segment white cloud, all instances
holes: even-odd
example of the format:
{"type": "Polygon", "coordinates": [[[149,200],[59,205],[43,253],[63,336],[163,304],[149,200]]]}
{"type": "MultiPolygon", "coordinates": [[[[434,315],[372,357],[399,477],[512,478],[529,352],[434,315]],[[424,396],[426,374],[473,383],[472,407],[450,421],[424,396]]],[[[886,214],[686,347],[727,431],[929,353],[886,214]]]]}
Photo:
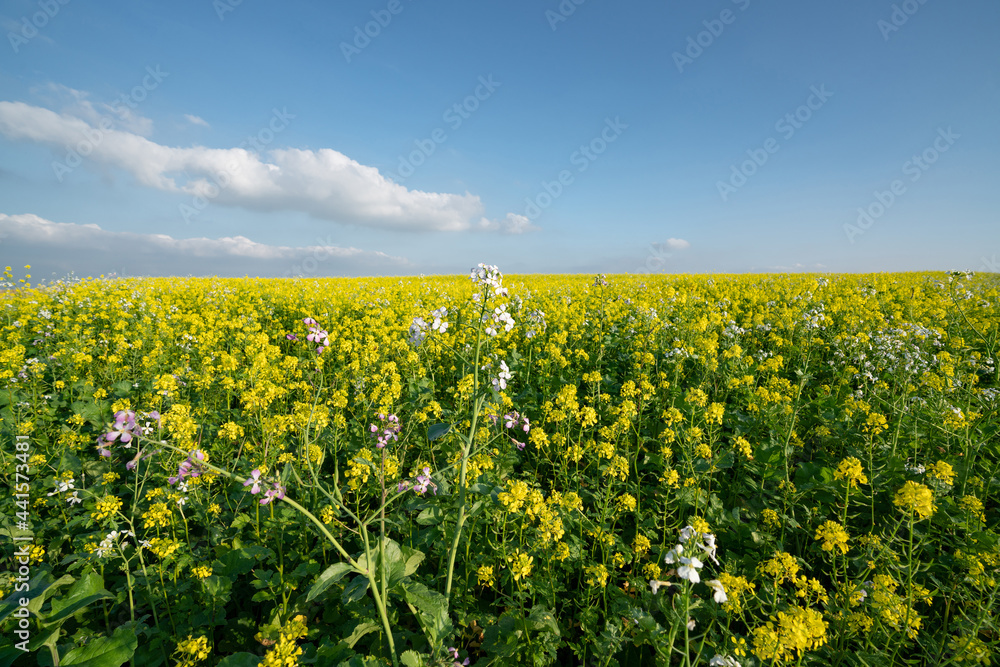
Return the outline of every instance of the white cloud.
{"type": "Polygon", "coordinates": [[[216,239],[202,238],[177,239],[167,235],[108,231],[95,224],[55,223],[32,214],[10,215],[0,213],[0,248],[5,256],[11,253],[32,264],[37,275],[53,272],[60,276],[73,272],[79,275],[96,275],[114,272],[130,275],[242,275],[246,273],[271,276],[308,274],[323,275],[354,275],[368,273],[396,272],[410,265],[406,259],[379,252],[336,246],[330,238],[320,240],[316,245],[293,247],[262,244],[242,236],[226,237],[216,239]]]}
{"type": "Polygon", "coordinates": [[[266,157],[242,147],[219,149],[196,146],[188,148],[163,146],[133,132],[116,129],[99,130],[80,116],[93,117],[83,98],[74,113],[60,113],[19,102],[0,102],[0,132],[11,139],[46,144],[68,152],[56,154],[61,160],[73,148],[90,160],[127,170],[143,185],[188,196],[182,203],[188,205],[198,196],[217,204],[266,211],[303,211],[316,218],[344,224],[406,231],[463,231],[478,228],[519,234],[531,226],[512,213],[502,220],[483,224],[484,207],[478,195],[413,191],[381,175],[377,169],[360,164],[334,149],[305,150],[292,148],[267,150],[266,157]]]}
{"type": "Polygon", "coordinates": [[[131,107],[136,105],[127,95],[121,95],[110,103],[98,102],[91,102],[89,93],[71,88],[61,84],[51,82],[46,84],[32,87],[30,92],[50,106],[59,109],[62,114],[81,119],[93,127],[99,127],[103,123],[115,129],[146,136],[152,133],[153,121],[135,112],[131,107]]]}
{"type": "Polygon", "coordinates": [[[658,244],[670,250],[682,250],[690,248],[691,244],[687,241],[683,239],[669,238],[665,243],[658,244]]]}
{"type": "Polygon", "coordinates": [[[490,220],[483,218],[479,224],[479,228],[485,231],[497,231],[507,234],[522,234],[531,231],[537,231],[539,228],[531,223],[530,219],[523,215],[508,213],[504,219],[500,220],[490,220]]]}
{"type": "Polygon", "coordinates": [[[190,123],[194,125],[198,125],[206,127],[209,127],[209,123],[203,119],[197,116],[189,114],[184,114],[184,118],[190,123]]]}

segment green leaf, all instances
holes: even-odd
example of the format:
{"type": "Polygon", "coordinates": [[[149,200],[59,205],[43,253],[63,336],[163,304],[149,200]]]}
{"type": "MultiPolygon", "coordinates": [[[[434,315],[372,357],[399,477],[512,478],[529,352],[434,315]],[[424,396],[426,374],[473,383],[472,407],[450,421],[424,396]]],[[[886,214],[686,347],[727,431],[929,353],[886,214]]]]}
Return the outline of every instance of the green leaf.
{"type": "Polygon", "coordinates": [[[428,588],[422,584],[410,581],[404,581],[403,586],[404,599],[417,611],[418,619],[431,646],[436,646],[454,630],[448,613],[448,599],[441,594],[428,588]]]}
{"type": "Polygon", "coordinates": [[[240,652],[228,656],[224,658],[218,663],[218,667],[257,667],[261,661],[261,657],[251,653],[245,652],[240,652]]]}
{"type": "Polygon", "coordinates": [[[51,614],[39,625],[50,626],[61,623],[68,618],[97,600],[112,598],[112,594],[103,588],[103,578],[99,573],[91,571],[76,581],[65,595],[58,598],[53,598],[51,602],[51,614]]]}
{"type": "Polygon", "coordinates": [[[351,634],[342,641],[347,644],[348,647],[353,649],[356,643],[365,635],[371,632],[379,630],[380,626],[379,624],[371,621],[361,621],[355,627],[351,634]]]}
{"type": "Polygon", "coordinates": [[[350,564],[343,562],[339,562],[332,565],[321,574],[310,589],[307,598],[307,602],[311,601],[324,593],[329,586],[338,581],[346,574],[354,569],[350,564]]]}
{"type": "Polygon", "coordinates": [[[451,429],[453,425],[446,423],[437,423],[439,424],[434,424],[428,427],[427,436],[429,441],[433,441],[442,437],[448,433],[451,429]]]}
{"type": "Polygon", "coordinates": [[[342,595],[342,601],[345,606],[357,601],[363,598],[369,587],[369,581],[366,575],[357,575],[351,581],[345,589],[342,595]]]}
{"type": "Polygon", "coordinates": [[[401,662],[408,667],[424,667],[424,662],[421,656],[413,650],[406,650],[400,657],[401,662]]]}
{"type": "Polygon", "coordinates": [[[110,638],[102,637],[89,641],[86,645],[73,649],[60,659],[60,665],[64,667],[76,666],[81,667],[119,667],[132,658],[138,643],[134,630],[129,627],[119,627],[110,638]]]}
{"type": "Polygon", "coordinates": [[[30,600],[27,606],[32,615],[37,616],[46,598],[55,592],[56,588],[73,582],[75,578],[70,575],[65,575],[58,580],[52,581],[52,577],[47,569],[40,569],[28,583],[28,591],[13,593],[5,600],[0,608],[0,623],[19,608],[19,598],[24,597],[30,600]]]}
{"type": "Polygon", "coordinates": [[[439,524],[442,520],[444,515],[440,507],[434,506],[425,509],[418,514],[416,521],[419,525],[429,526],[439,524]]]}
{"type": "Polygon", "coordinates": [[[403,546],[401,549],[405,561],[404,568],[404,576],[411,576],[416,572],[420,564],[425,559],[425,554],[421,551],[403,546]]]}

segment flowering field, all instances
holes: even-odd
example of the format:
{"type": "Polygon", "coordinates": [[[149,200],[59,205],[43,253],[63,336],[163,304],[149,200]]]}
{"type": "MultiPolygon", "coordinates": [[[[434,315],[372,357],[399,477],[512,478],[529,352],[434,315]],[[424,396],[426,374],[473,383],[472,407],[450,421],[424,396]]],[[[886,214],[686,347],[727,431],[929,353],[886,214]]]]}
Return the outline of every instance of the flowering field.
{"type": "Polygon", "coordinates": [[[997,532],[1000,453],[1000,285],[993,274],[504,277],[482,264],[464,278],[287,280],[221,279],[125,279],[13,286],[0,293],[0,423],[4,567],[0,573],[0,665],[369,665],[990,665],[1000,640],[995,608],[1000,557],[997,532]]]}

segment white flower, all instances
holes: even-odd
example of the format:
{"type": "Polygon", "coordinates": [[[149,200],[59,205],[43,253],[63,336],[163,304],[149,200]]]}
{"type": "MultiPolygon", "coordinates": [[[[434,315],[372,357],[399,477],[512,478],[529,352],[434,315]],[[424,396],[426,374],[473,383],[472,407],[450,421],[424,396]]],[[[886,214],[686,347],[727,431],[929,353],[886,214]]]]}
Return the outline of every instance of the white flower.
{"type": "Polygon", "coordinates": [[[688,631],[689,630],[694,630],[696,623],[694,619],[693,618],[689,618],[687,624],[688,631]]]}
{"type": "Polygon", "coordinates": [[[689,580],[692,584],[700,582],[700,576],[698,571],[703,565],[699,559],[695,557],[688,558],[681,557],[682,566],[678,568],[677,573],[680,578],[689,580]]]}
{"type": "Polygon", "coordinates": [[[673,564],[677,562],[683,552],[683,546],[679,544],[666,553],[665,562],[669,564],[673,564]]]}
{"type": "Polygon", "coordinates": [[[501,369],[497,377],[492,380],[492,384],[495,390],[499,391],[506,389],[508,380],[512,379],[512,375],[509,370],[505,362],[501,360],[500,363],[501,369]]]}
{"type": "Polygon", "coordinates": [[[740,662],[739,664],[734,657],[717,655],[710,660],[709,665],[711,667],[741,667],[740,662]]]}
{"type": "Polygon", "coordinates": [[[723,585],[718,579],[714,579],[712,580],[707,580],[706,583],[708,585],[713,589],[714,593],[713,595],[715,602],[721,604],[726,602],[728,598],[723,585]]]}
{"type": "Polygon", "coordinates": [[[685,543],[693,537],[699,534],[692,526],[688,525],[680,531],[680,539],[682,543],[685,543]]]}
{"type": "Polygon", "coordinates": [[[720,565],[715,555],[717,552],[716,539],[715,535],[706,533],[702,536],[704,540],[704,544],[698,545],[716,565],[720,565]]]}
{"type": "Polygon", "coordinates": [[[71,495],[67,496],[66,500],[69,505],[77,504],[81,504],[84,500],[78,496],[79,491],[74,491],[71,495]]]}
{"type": "Polygon", "coordinates": [[[57,489],[52,492],[47,494],[47,496],[51,496],[56,495],[60,493],[66,492],[75,488],[73,479],[66,480],[57,482],[57,489]]]}

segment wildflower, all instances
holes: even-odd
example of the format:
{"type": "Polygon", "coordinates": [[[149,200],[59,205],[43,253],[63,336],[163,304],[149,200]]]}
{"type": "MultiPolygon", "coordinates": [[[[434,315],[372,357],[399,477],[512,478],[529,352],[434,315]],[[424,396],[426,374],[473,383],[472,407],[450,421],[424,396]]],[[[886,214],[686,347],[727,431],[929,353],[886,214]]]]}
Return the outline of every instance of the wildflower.
{"type": "Polygon", "coordinates": [[[713,590],[713,597],[716,603],[722,604],[728,601],[728,597],[724,587],[721,581],[717,579],[707,580],[706,582],[713,590]]]}
{"type": "Polygon", "coordinates": [[[491,380],[491,383],[495,391],[501,391],[506,389],[508,380],[512,379],[512,375],[505,361],[501,360],[500,363],[500,370],[496,377],[491,380]]]}
{"type": "Polygon", "coordinates": [[[118,512],[124,504],[119,498],[112,496],[106,496],[97,502],[96,511],[90,516],[98,521],[102,520],[118,512]]]}
{"type": "Polygon", "coordinates": [[[187,459],[179,464],[178,469],[178,474],[168,478],[168,484],[173,485],[187,477],[197,478],[202,474],[203,470],[200,464],[207,459],[207,455],[201,449],[196,449],[191,452],[187,459]]]}
{"type": "Polygon", "coordinates": [[[212,576],[213,572],[211,567],[206,565],[200,565],[192,568],[192,573],[196,578],[201,579],[205,579],[212,576]]]}
{"type": "Polygon", "coordinates": [[[281,486],[278,482],[273,482],[273,488],[264,492],[264,497],[258,502],[262,505],[265,505],[277,499],[283,499],[285,496],[285,487],[281,486]]]}
{"type": "Polygon", "coordinates": [[[463,662],[458,662],[459,658],[459,653],[458,649],[450,646],[447,650],[449,654],[449,658],[453,660],[453,664],[452,667],[462,667],[466,666],[470,664],[470,659],[466,658],[463,662]]]}
{"type": "Polygon", "coordinates": [[[370,424],[369,430],[377,439],[377,448],[383,448],[391,441],[398,441],[398,435],[401,430],[398,417],[394,414],[387,415],[381,414],[377,414],[378,418],[384,423],[381,428],[374,424],[370,424]]]}
{"type": "Polygon", "coordinates": [[[673,585],[671,582],[663,581],[655,579],[651,579],[649,582],[652,593],[655,595],[657,594],[660,587],[665,586],[669,586],[673,585]]]}
{"type": "Polygon", "coordinates": [[[514,554],[506,559],[511,563],[511,572],[515,581],[519,581],[522,578],[526,578],[531,574],[533,561],[533,557],[519,550],[515,550],[514,554]]]}
{"type": "Polygon", "coordinates": [[[209,657],[210,651],[207,638],[203,636],[196,638],[189,634],[186,640],[179,642],[174,653],[181,655],[177,662],[177,667],[192,667],[197,663],[202,661],[209,657]]]}
{"type": "Polygon", "coordinates": [[[321,328],[316,320],[310,317],[308,317],[302,320],[309,328],[309,333],[306,337],[307,341],[317,344],[316,353],[321,354],[329,344],[328,338],[329,333],[321,328]]]}
{"type": "Polygon", "coordinates": [[[586,575],[586,582],[588,585],[603,588],[606,586],[609,575],[607,568],[602,564],[597,564],[583,568],[586,575]]]}
{"type": "Polygon", "coordinates": [[[495,582],[493,566],[483,565],[477,569],[477,579],[479,584],[488,588],[493,586],[495,582]]]}
{"type": "Polygon", "coordinates": [[[429,467],[423,467],[422,474],[416,475],[416,484],[404,480],[398,484],[397,489],[401,493],[411,489],[416,493],[420,495],[424,494],[430,489],[435,495],[438,487],[432,480],[431,476],[431,471],[429,467]]]}
{"type": "Polygon", "coordinates": [[[741,667],[740,663],[733,657],[717,654],[709,661],[709,667],[741,667]]]}
{"type": "Polygon", "coordinates": [[[956,475],[952,466],[944,461],[940,460],[928,467],[928,476],[946,486],[951,486],[954,482],[956,475]]]}
{"type": "Polygon", "coordinates": [[[931,491],[927,486],[908,480],[897,492],[893,502],[902,511],[908,513],[915,513],[921,520],[930,517],[936,509],[932,502],[933,496],[931,491]]]}
{"type": "Polygon", "coordinates": [[[243,486],[251,486],[250,492],[255,495],[261,492],[260,481],[261,473],[259,469],[256,469],[251,472],[250,477],[243,484],[243,486]]]}
{"type": "Polygon", "coordinates": [[[857,487],[858,484],[867,484],[868,480],[863,471],[861,463],[856,457],[847,457],[841,461],[834,475],[834,480],[846,479],[849,487],[857,487]]]}
{"type": "Polygon", "coordinates": [[[831,521],[826,521],[817,531],[815,535],[815,540],[823,540],[822,549],[827,551],[831,551],[835,549],[839,550],[841,554],[846,554],[849,548],[847,544],[849,537],[847,532],[839,523],[831,521]]]}

